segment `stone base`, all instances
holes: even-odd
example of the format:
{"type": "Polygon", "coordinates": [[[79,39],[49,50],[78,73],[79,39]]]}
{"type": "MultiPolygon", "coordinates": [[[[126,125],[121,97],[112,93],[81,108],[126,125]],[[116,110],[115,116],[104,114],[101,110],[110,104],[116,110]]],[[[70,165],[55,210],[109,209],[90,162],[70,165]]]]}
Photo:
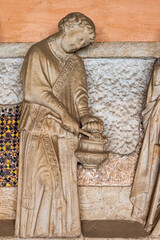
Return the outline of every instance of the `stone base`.
{"type": "Polygon", "coordinates": [[[132,221],[116,220],[97,220],[91,221],[85,220],[83,221],[82,222],[82,230],[84,237],[95,238],[140,238],[149,236],[149,234],[145,231],[143,227],[140,223],[132,221]]]}
{"type": "MultiPolygon", "coordinates": [[[[84,220],[82,222],[82,230],[83,236],[82,236],[78,238],[65,238],[68,240],[72,239],[73,240],[92,240],[90,239],[99,240],[96,238],[100,238],[102,240],[102,238],[109,239],[131,239],[156,239],[158,240],[158,238],[153,238],[149,237],[147,233],[144,230],[141,224],[140,223],[131,221],[115,220],[109,221],[111,220],[96,220],[92,221],[84,220]]],[[[13,220],[0,220],[0,240],[10,239],[17,240],[20,238],[14,238],[14,227],[15,221],[13,220]]],[[[37,240],[43,238],[36,238],[37,240]]]]}
{"type": "Polygon", "coordinates": [[[0,220],[0,238],[1,240],[1,236],[6,237],[10,236],[14,236],[14,232],[15,220],[0,220]]]}

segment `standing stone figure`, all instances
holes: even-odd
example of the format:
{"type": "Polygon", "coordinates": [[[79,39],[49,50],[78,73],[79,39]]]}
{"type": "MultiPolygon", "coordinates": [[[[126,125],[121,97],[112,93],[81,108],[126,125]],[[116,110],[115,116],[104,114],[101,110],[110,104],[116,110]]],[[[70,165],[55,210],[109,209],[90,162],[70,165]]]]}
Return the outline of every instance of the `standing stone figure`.
{"type": "Polygon", "coordinates": [[[81,234],[76,172],[77,168],[77,161],[74,154],[78,144],[78,134],[81,127],[88,131],[102,131],[103,125],[101,120],[89,114],[86,75],[83,62],[79,56],[74,53],[77,50],[88,45],[94,41],[95,35],[95,27],[92,21],[87,17],[80,13],[71,13],[61,20],[58,25],[59,32],[32,46],[28,52],[25,58],[21,73],[21,81],[23,82],[24,94],[23,108],[20,121],[20,128],[21,132],[20,141],[19,174],[17,211],[16,222],[15,235],[21,237],[75,237],[81,234]]]}
{"type": "Polygon", "coordinates": [[[150,233],[154,228],[154,234],[160,235],[160,59],[155,64],[152,75],[148,91],[146,106],[145,110],[143,112],[143,121],[145,134],[141,150],[138,164],[137,168],[134,182],[131,194],[131,200],[133,204],[133,212],[132,216],[144,225],[146,230],[150,233]]]}

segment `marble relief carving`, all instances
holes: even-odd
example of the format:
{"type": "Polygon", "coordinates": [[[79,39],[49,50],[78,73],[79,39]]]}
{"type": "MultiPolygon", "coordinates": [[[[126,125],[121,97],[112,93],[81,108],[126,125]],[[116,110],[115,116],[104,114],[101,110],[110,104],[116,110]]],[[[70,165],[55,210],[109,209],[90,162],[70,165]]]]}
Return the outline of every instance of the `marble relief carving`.
{"type": "MultiPolygon", "coordinates": [[[[86,149],[90,154],[93,152],[101,156],[101,153],[108,157],[103,147],[105,141],[103,135],[103,122],[98,118],[90,115],[88,105],[88,95],[85,70],[83,62],[79,56],[74,53],[77,50],[88,45],[95,40],[95,27],[93,22],[87,17],[80,13],[71,13],[61,20],[58,25],[59,32],[32,46],[25,57],[21,72],[21,80],[23,84],[24,96],[23,104],[20,122],[20,128],[21,132],[20,141],[19,172],[17,212],[16,220],[15,235],[22,237],[75,237],[81,235],[81,231],[77,185],[77,160],[74,152],[78,148],[78,153],[82,152],[83,158],[78,156],[81,162],[85,158],[84,153],[86,149]],[[91,137],[87,147],[82,144],[78,147],[78,136],[79,134],[91,137]],[[103,143],[100,150],[95,144],[93,150],[92,143],[96,140],[103,143]]],[[[82,136],[81,143],[84,141],[82,136]]]]}
{"type": "MultiPolygon", "coordinates": [[[[104,121],[105,133],[108,139],[107,149],[111,152],[108,156],[109,161],[106,161],[99,166],[97,170],[93,169],[85,169],[78,165],[78,184],[87,186],[91,185],[102,186],[129,186],[132,184],[135,170],[135,166],[138,158],[139,149],[142,139],[141,112],[144,104],[146,92],[155,59],[151,58],[144,59],[142,58],[119,59],[101,58],[83,58],[87,75],[87,79],[89,100],[89,109],[92,114],[98,116],[104,121]],[[123,88],[121,87],[121,83],[123,83],[123,88]]],[[[23,98],[23,91],[21,82],[19,80],[19,74],[21,66],[22,66],[23,58],[4,58],[0,60],[0,104],[15,104],[21,102],[23,98]]],[[[13,107],[11,112],[15,112],[13,107]]]]}
{"type": "Polygon", "coordinates": [[[133,212],[131,216],[142,223],[147,231],[155,233],[160,236],[160,59],[155,64],[149,86],[147,96],[146,105],[144,111],[142,112],[143,118],[144,133],[144,137],[137,168],[131,193],[131,200],[133,204],[133,212]]]}
{"type": "MultiPolygon", "coordinates": [[[[134,180],[130,199],[133,204],[133,210],[132,215],[133,219],[143,224],[145,230],[155,237],[160,236],[160,139],[160,123],[159,119],[160,113],[159,101],[160,89],[160,60],[155,62],[148,90],[145,109],[142,113],[143,117],[143,128],[140,124],[141,113],[151,70],[155,59],[135,59],[135,69],[132,64],[132,59],[123,60],[123,65],[120,59],[83,59],[87,67],[86,71],[82,59],[74,52],[92,43],[95,37],[95,28],[93,22],[81,13],[73,13],[68,15],[59,22],[59,32],[32,46],[25,57],[21,73],[21,83],[18,87],[18,94],[14,92],[14,83],[11,87],[12,93],[17,102],[22,99],[21,92],[22,83],[24,91],[23,105],[20,123],[21,136],[20,147],[20,160],[17,211],[15,233],[15,237],[40,237],[44,238],[53,237],[77,237],[81,235],[81,230],[77,184],[77,160],[81,163],[78,168],[78,180],[80,185],[114,186],[130,186],[134,180]],[[89,90],[87,89],[86,72],[87,72],[89,90]],[[106,123],[104,132],[102,119],[106,123]],[[108,143],[107,148],[110,152],[106,152],[106,143],[108,143]],[[138,165],[134,176],[137,159],[138,165]],[[127,60],[128,69],[124,67],[127,60]],[[115,75],[115,70],[118,65],[118,70],[115,75]],[[143,61],[143,67],[139,64],[143,61]],[[88,103],[88,93],[90,98],[88,103]]],[[[0,148],[1,156],[9,153],[9,147],[16,148],[11,152],[18,157],[18,131],[11,126],[6,124],[6,130],[11,137],[6,136],[6,149],[3,148],[4,133],[0,148]],[[13,140],[13,144],[10,144],[9,140],[13,140]]],[[[7,156],[5,157],[6,170],[13,173],[12,179],[1,177],[0,182],[9,186],[17,185],[17,167],[15,163],[10,167],[7,156]]],[[[2,82],[5,69],[4,64],[0,65],[2,82]]],[[[14,61],[17,67],[21,67],[22,59],[14,61]]],[[[8,70],[11,74],[11,79],[14,71],[11,65],[8,70]]],[[[12,164],[15,157],[11,156],[9,160],[12,164]]],[[[12,81],[17,83],[18,76],[12,81]]],[[[16,118],[16,126],[19,122],[19,118],[16,118]]]]}

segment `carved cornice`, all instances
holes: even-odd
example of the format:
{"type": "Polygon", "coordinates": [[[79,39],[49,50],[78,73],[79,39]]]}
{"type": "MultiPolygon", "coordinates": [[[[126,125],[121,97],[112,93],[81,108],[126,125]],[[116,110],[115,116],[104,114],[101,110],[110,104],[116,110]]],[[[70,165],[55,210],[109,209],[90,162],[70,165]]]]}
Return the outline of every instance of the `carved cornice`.
{"type": "MultiPolygon", "coordinates": [[[[152,57],[159,58],[160,56],[160,42],[104,42],[100,43],[94,43],[78,52],[79,55],[84,58],[113,58],[111,57],[117,58],[121,58],[123,57],[128,58],[132,57],[133,58],[137,58],[152,57]]],[[[24,57],[29,48],[35,43],[0,43],[0,58],[24,57]]]]}

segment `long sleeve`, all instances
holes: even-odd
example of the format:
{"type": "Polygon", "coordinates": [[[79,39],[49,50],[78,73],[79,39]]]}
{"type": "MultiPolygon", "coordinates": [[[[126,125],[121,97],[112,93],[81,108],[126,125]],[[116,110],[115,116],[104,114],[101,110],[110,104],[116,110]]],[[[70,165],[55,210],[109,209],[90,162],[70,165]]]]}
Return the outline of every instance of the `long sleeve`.
{"type": "Polygon", "coordinates": [[[63,112],[67,110],[63,104],[54,96],[51,89],[52,89],[51,84],[50,86],[49,79],[47,69],[47,59],[39,49],[34,47],[27,55],[22,68],[21,76],[24,86],[24,100],[28,102],[39,104],[50,109],[51,110],[57,113],[61,117],[63,112]]]}
{"type": "Polygon", "coordinates": [[[76,81],[75,88],[75,99],[79,115],[80,118],[85,115],[89,113],[88,104],[88,93],[86,77],[85,69],[84,64],[81,58],[79,56],[79,61],[77,65],[77,70],[75,76],[75,83],[76,81]]]}

